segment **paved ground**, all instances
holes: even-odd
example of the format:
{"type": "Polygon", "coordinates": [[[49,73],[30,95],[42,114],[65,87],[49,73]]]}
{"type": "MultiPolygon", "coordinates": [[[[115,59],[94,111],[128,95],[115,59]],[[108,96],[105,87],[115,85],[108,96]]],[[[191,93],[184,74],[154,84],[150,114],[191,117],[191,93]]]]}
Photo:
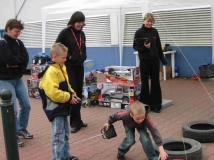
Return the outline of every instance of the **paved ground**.
{"type": "MultiPolygon", "coordinates": [[[[166,81],[161,81],[162,90],[163,94],[163,98],[173,100],[173,105],[162,110],[163,111],[159,114],[150,111],[149,115],[159,130],[163,138],[176,137],[182,137],[181,128],[183,123],[194,120],[209,120],[214,119],[214,104],[212,99],[214,96],[214,82],[204,82],[201,84],[200,82],[186,79],[177,78],[175,79],[170,79],[166,81]],[[202,87],[206,87],[206,90],[202,87]]],[[[124,133],[121,122],[116,122],[115,125],[118,136],[115,138],[108,140],[103,139],[100,137],[83,142],[74,144],[76,142],[83,139],[100,134],[100,130],[110,114],[113,113],[119,109],[114,109],[95,106],[96,107],[82,108],[82,115],[84,122],[87,122],[89,126],[75,134],[71,134],[70,139],[71,153],[79,157],[80,160],[116,160],[117,147],[124,137],[124,133]]],[[[51,160],[51,133],[50,124],[44,114],[41,105],[41,100],[37,99],[30,99],[32,107],[28,130],[35,135],[33,140],[27,140],[23,139],[25,147],[19,149],[20,160],[51,160]]],[[[145,160],[147,159],[142,149],[137,134],[136,138],[137,142],[126,155],[128,160],[145,160]]],[[[202,143],[203,155],[203,160],[214,160],[214,143],[202,143]]],[[[6,160],[1,118],[0,119],[0,160],[6,160]]],[[[24,76],[25,80],[30,76],[24,76]]]]}

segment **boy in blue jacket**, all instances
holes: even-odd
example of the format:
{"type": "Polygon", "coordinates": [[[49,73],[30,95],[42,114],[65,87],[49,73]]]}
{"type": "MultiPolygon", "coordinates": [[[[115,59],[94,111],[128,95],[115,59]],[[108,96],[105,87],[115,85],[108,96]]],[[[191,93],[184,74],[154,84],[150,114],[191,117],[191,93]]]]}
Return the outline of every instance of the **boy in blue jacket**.
{"type": "Polygon", "coordinates": [[[126,136],[121,144],[119,145],[117,159],[120,160],[125,160],[125,159],[124,155],[128,152],[131,147],[131,146],[135,144],[135,128],[136,128],[140,135],[140,141],[146,154],[148,159],[151,160],[166,160],[168,156],[164,150],[162,144],[162,139],[157,129],[154,125],[151,120],[146,114],[145,108],[143,104],[139,101],[135,101],[130,105],[131,106],[126,108],[126,110],[120,111],[110,116],[107,123],[103,126],[107,129],[112,124],[117,121],[122,120],[125,130],[126,136]],[[155,142],[158,147],[160,152],[159,157],[156,153],[151,141],[148,131],[147,133],[147,129],[149,130],[155,142]]]}
{"type": "Polygon", "coordinates": [[[76,93],[74,91],[71,87],[69,83],[68,77],[64,63],[66,61],[67,53],[68,49],[64,45],[60,43],[55,43],[51,48],[50,52],[52,60],[49,64],[45,71],[41,74],[42,76],[39,86],[40,95],[42,100],[43,106],[43,110],[45,111],[46,115],[51,123],[52,127],[52,160],[78,160],[78,157],[72,156],[69,152],[70,149],[69,144],[69,128],[68,121],[67,117],[70,109],[70,104],[76,104],[80,102],[77,99],[76,93]]]}

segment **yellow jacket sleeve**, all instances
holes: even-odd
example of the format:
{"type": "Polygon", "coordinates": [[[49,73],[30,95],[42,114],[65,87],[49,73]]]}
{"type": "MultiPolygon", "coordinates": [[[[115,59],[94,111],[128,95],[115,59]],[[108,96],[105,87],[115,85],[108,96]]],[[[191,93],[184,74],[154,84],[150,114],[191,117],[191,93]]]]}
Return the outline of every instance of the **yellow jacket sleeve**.
{"type": "Polygon", "coordinates": [[[75,93],[75,92],[72,88],[69,82],[69,78],[67,73],[65,65],[63,67],[63,71],[66,78],[69,89],[71,92],[75,93]]]}

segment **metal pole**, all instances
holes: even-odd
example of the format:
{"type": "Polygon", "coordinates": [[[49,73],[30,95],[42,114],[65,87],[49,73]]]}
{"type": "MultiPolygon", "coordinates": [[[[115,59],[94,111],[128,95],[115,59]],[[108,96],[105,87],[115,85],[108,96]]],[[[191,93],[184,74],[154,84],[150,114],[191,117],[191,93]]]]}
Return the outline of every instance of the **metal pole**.
{"type": "Polygon", "coordinates": [[[17,19],[19,14],[21,11],[26,1],[26,0],[22,3],[22,5],[15,17],[15,19],[17,19]]]}
{"type": "Polygon", "coordinates": [[[16,129],[15,124],[14,107],[13,108],[14,103],[11,101],[12,95],[11,91],[7,89],[3,89],[0,93],[0,95],[2,102],[0,105],[1,111],[3,128],[5,145],[6,153],[7,160],[19,160],[19,156],[17,140],[16,129]]]}

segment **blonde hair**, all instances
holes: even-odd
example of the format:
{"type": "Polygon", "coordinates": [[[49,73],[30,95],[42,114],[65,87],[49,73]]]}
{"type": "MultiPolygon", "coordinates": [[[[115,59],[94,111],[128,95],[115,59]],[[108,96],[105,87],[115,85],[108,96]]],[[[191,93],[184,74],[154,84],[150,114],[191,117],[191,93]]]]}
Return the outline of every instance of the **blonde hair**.
{"type": "Polygon", "coordinates": [[[130,106],[130,112],[133,114],[131,115],[138,114],[145,114],[145,106],[142,104],[144,103],[142,103],[137,100],[138,101],[134,101],[130,106]]]}
{"type": "Polygon", "coordinates": [[[52,46],[50,50],[50,52],[51,58],[53,55],[54,54],[59,55],[63,52],[68,52],[68,48],[64,45],[60,43],[56,43],[53,45],[52,46]]]}
{"type": "Polygon", "coordinates": [[[146,13],[143,19],[144,20],[148,20],[146,19],[153,21],[155,24],[155,19],[153,14],[151,13],[146,13]]]}

